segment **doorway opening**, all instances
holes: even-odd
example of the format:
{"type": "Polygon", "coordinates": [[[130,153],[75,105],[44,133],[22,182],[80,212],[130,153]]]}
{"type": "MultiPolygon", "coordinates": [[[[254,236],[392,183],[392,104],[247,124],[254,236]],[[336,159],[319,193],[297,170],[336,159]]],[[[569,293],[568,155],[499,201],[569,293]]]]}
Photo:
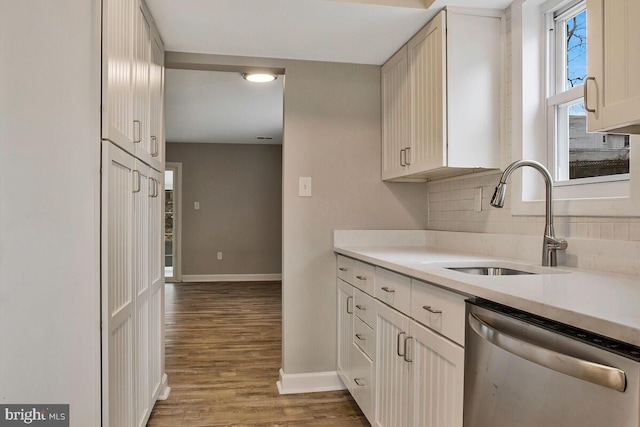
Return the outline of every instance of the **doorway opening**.
{"type": "Polygon", "coordinates": [[[181,196],[180,192],[181,174],[181,163],[166,163],[164,180],[165,200],[164,229],[164,274],[166,282],[176,282],[180,280],[180,226],[180,216],[181,196]]]}

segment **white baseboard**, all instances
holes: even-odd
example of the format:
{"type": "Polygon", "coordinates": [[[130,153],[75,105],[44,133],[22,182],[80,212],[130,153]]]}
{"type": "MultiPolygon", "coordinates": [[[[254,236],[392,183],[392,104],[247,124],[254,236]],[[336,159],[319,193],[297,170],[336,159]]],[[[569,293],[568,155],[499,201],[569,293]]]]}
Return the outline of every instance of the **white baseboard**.
{"type": "Polygon", "coordinates": [[[181,282],[230,282],[253,281],[278,281],[282,280],[282,274],[211,274],[207,275],[182,275],[181,282]]]}
{"type": "Polygon", "coordinates": [[[162,377],[161,386],[161,391],[158,397],[158,400],[164,400],[168,399],[171,389],[172,388],[168,386],[168,377],[166,373],[164,373],[162,377]]]}
{"type": "Polygon", "coordinates": [[[298,374],[285,374],[280,368],[280,379],[277,383],[277,387],[280,394],[293,394],[319,392],[341,390],[346,389],[343,383],[340,379],[336,371],[317,372],[298,374]]]}

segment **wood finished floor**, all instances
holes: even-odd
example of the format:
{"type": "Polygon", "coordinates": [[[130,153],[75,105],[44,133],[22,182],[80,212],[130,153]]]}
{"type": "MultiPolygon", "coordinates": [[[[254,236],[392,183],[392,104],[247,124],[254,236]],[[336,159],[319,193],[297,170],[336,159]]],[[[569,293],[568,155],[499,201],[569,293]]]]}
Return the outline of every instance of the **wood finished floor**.
{"type": "Polygon", "coordinates": [[[277,282],[250,282],[252,283],[166,284],[166,366],[171,392],[168,400],[157,402],[147,425],[151,427],[260,426],[319,426],[343,427],[370,426],[347,391],[342,391],[279,396],[276,385],[281,364],[281,285],[277,282]]]}

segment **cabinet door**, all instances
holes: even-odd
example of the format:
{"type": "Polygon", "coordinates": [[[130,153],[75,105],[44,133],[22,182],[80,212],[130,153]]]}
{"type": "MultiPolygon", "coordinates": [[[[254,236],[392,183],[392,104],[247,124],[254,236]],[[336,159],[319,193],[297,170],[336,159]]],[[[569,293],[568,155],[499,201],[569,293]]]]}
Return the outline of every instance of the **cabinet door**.
{"type": "Polygon", "coordinates": [[[588,69],[589,77],[586,82],[587,108],[596,110],[588,113],[588,130],[592,131],[617,129],[630,133],[640,133],[640,60],[637,49],[640,44],[640,28],[637,23],[640,18],[640,0],[617,0],[613,1],[597,0],[587,0],[588,69]]]}
{"type": "Polygon", "coordinates": [[[408,69],[407,47],[404,46],[382,66],[381,75],[382,121],[382,180],[397,178],[406,175],[407,171],[406,154],[410,144],[409,131],[409,102],[408,69]]]}
{"type": "Polygon", "coordinates": [[[409,88],[411,95],[411,137],[411,147],[407,155],[407,163],[410,163],[409,173],[418,173],[447,166],[446,114],[446,30],[445,11],[442,11],[408,43],[409,71],[409,88]]]}
{"type": "Polygon", "coordinates": [[[150,291],[149,268],[150,252],[148,247],[149,239],[149,198],[152,193],[151,186],[150,167],[136,159],[134,178],[134,250],[133,254],[134,266],[135,312],[136,323],[135,335],[135,364],[134,369],[136,381],[135,389],[136,393],[135,407],[136,421],[136,427],[144,426],[150,412],[149,359],[150,355],[149,342],[150,314],[149,299],[150,291]]]}
{"type": "Polygon", "coordinates": [[[409,318],[377,301],[377,320],[376,387],[375,421],[379,427],[392,427],[407,426],[409,419],[409,382],[410,362],[405,352],[406,348],[405,344],[409,336],[409,329],[410,325],[409,318]]]}
{"type": "Polygon", "coordinates": [[[353,386],[351,378],[351,355],[353,343],[353,287],[340,279],[336,279],[337,283],[337,371],[340,377],[349,390],[352,390],[353,386]]]}
{"type": "Polygon", "coordinates": [[[150,85],[150,153],[153,160],[151,164],[155,169],[164,170],[164,148],[165,148],[163,119],[164,105],[163,89],[164,87],[164,51],[160,40],[156,37],[152,37],[151,44],[150,85]]]}
{"type": "Polygon", "coordinates": [[[141,8],[138,8],[135,15],[134,30],[133,71],[133,140],[135,148],[135,155],[146,163],[151,165],[150,118],[150,97],[149,78],[151,53],[150,32],[150,26],[141,8]]]}
{"type": "Polygon", "coordinates": [[[412,321],[411,330],[410,350],[412,363],[412,394],[412,421],[411,425],[418,427],[462,427],[464,367],[464,349],[458,345],[412,321]]]}
{"type": "Polygon", "coordinates": [[[149,279],[149,393],[153,403],[156,400],[160,392],[161,381],[164,370],[164,256],[164,228],[163,216],[164,196],[164,186],[162,173],[153,169],[149,169],[150,187],[148,198],[148,219],[147,223],[148,235],[148,244],[147,248],[149,255],[148,265],[149,279]]]}
{"type": "Polygon", "coordinates": [[[133,54],[134,18],[136,11],[136,2],[129,0],[103,0],[102,75],[102,91],[103,95],[102,116],[102,138],[111,141],[130,153],[134,153],[133,138],[133,96],[132,92],[133,82],[133,70],[132,66],[133,54]]]}
{"type": "Polygon", "coordinates": [[[102,331],[103,409],[103,426],[133,426],[135,422],[135,403],[137,398],[135,387],[137,380],[135,376],[136,290],[134,283],[134,209],[137,187],[134,158],[105,140],[103,144],[102,186],[102,331]]]}

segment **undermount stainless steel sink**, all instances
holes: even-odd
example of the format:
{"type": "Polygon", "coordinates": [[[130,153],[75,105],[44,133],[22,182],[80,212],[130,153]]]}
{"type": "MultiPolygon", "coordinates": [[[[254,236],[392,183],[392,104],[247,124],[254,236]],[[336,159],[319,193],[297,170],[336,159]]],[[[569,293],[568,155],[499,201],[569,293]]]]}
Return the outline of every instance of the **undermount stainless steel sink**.
{"type": "Polygon", "coordinates": [[[536,274],[536,273],[501,267],[484,266],[480,267],[447,267],[447,269],[461,272],[469,274],[489,276],[498,276],[521,275],[525,275],[536,274]]]}

